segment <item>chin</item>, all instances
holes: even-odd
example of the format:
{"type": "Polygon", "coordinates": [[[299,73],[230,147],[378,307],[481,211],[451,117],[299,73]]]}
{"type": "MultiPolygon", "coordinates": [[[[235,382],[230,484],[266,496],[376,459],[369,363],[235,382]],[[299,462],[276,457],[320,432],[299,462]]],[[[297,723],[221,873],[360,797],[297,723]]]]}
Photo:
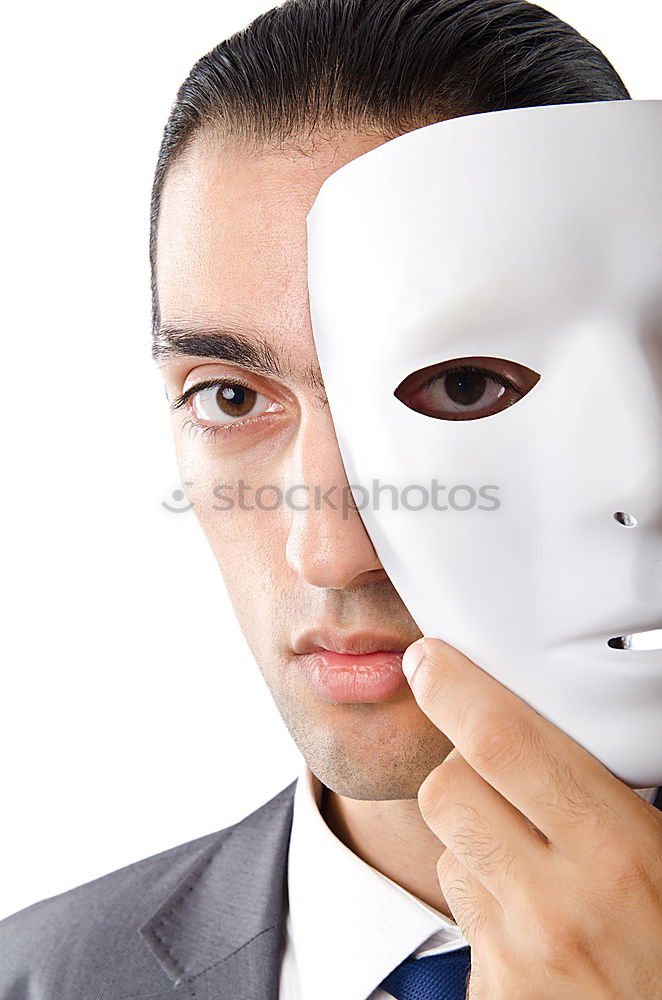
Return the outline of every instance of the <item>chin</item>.
{"type": "Polygon", "coordinates": [[[335,793],[349,799],[373,801],[416,799],[419,787],[428,772],[420,773],[420,778],[411,773],[404,775],[389,773],[374,774],[370,773],[357,774],[344,768],[340,769],[327,762],[322,762],[321,766],[314,761],[315,767],[309,762],[310,769],[323,784],[335,793]]]}
{"type": "Polygon", "coordinates": [[[362,732],[360,739],[357,732],[330,731],[314,733],[307,729],[305,738],[301,739],[301,732],[295,740],[310,769],[321,782],[337,794],[349,798],[374,801],[415,799],[421,784],[431,770],[443,761],[454,746],[427,719],[429,726],[422,731],[401,730],[395,733],[388,728],[381,732],[362,732]]]}
{"type": "Polygon", "coordinates": [[[272,697],[289,733],[313,774],[332,791],[348,798],[372,800],[416,799],[420,785],[433,768],[442,762],[453,748],[452,743],[433,724],[411,697],[378,703],[352,704],[329,704],[294,685],[279,683],[272,677],[267,680],[272,697]]]}

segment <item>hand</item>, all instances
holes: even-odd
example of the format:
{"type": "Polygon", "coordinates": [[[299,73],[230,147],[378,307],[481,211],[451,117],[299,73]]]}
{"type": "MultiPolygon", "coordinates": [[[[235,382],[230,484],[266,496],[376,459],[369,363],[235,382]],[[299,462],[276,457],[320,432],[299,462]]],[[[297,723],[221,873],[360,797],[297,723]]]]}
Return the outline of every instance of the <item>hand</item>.
{"type": "Polygon", "coordinates": [[[609,772],[596,758],[460,652],[440,640],[425,638],[414,644],[426,653],[410,681],[418,705],[456,747],[422,782],[417,799],[425,822],[445,846],[437,866],[439,884],[454,917],[473,949],[467,1000],[660,1000],[662,996],[662,813],[609,772]]]}

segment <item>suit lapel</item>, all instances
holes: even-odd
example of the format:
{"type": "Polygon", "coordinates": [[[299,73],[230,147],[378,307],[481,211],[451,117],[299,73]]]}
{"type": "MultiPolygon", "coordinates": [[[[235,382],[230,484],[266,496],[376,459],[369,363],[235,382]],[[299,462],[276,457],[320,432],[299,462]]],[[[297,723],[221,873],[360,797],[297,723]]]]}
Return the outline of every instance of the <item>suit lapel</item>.
{"type": "MultiPolygon", "coordinates": [[[[200,1000],[277,1000],[281,950],[283,942],[287,899],[287,856],[292,820],[295,780],[270,801],[234,826],[222,831],[188,871],[185,877],[139,932],[174,985],[165,991],[145,994],[151,1000],[173,1000],[178,997],[200,1000]]],[[[662,812],[662,790],[660,786],[652,803],[662,812]]],[[[133,994],[128,1000],[141,1000],[140,995],[133,994]]]]}
{"type": "Polygon", "coordinates": [[[172,988],[160,993],[149,993],[150,1000],[182,996],[208,1000],[239,997],[243,1000],[277,1000],[280,959],[287,895],[287,857],[293,810],[295,780],[271,800],[234,826],[220,832],[219,837],[205,850],[173,892],[139,931],[160,965],[173,982],[172,988]]]}

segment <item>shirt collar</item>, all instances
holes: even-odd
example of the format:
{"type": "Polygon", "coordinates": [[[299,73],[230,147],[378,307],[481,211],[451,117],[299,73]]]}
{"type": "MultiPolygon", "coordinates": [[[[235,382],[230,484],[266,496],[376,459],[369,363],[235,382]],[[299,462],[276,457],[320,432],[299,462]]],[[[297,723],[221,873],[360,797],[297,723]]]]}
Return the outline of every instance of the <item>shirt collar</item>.
{"type": "Polygon", "coordinates": [[[289,922],[302,996],[325,1000],[365,1000],[391,971],[414,951],[444,950],[467,943],[456,923],[421,900],[364,861],[335,836],[322,817],[320,807],[323,785],[304,762],[296,785],[288,863],[289,922]]]}

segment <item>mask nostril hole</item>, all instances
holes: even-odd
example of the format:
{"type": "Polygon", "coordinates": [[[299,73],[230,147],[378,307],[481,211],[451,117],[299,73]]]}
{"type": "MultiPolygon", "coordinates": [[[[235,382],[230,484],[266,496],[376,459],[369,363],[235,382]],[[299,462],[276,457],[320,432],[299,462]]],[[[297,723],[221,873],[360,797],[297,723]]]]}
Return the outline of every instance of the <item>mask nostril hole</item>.
{"type": "Polygon", "coordinates": [[[619,511],[615,512],[613,516],[616,521],[624,526],[629,527],[633,527],[637,525],[637,520],[634,516],[624,512],[619,511]]]}

